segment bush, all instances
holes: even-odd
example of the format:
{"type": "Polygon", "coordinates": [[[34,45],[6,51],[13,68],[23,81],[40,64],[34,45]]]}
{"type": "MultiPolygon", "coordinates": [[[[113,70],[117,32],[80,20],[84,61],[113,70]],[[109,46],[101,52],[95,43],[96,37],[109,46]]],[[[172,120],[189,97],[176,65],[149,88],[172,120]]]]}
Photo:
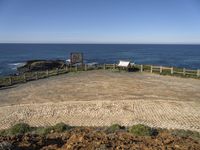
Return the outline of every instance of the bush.
{"type": "Polygon", "coordinates": [[[173,135],[186,138],[188,137],[192,137],[191,138],[200,140],[200,133],[195,131],[186,130],[180,129],[176,129],[178,130],[174,130],[170,133],[173,135]]]}
{"type": "Polygon", "coordinates": [[[8,130],[1,130],[0,132],[0,136],[7,136],[8,134],[8,130]]]}
{"type": "Polygon", "coordinates": [[[2,130],[0,130],[0,136],[17,135],[21,135],[28,132],[32,134],[44,135],[54,132],[63,132],[68,130],[72,128],[72,127],[63,123],[59,123],[53,126],[43,127],[30,127],[28,124],[24,123],[19,123],[15,125],[8,129],[2,130]]]}
{"type": "Polygon", "coordinates": [[[53,129],[52,127],[39,127],[35,128],[36,129],[32,132],[39,135],[45,135],[51,132],[53,129]]]}
{"type": "Polygon", "coordinates": [[[119,125],[120,124],[115,124],[111,125],[110,127],[108,127],[106,131],[109,133],[112,133],[122,129],[124,129],[124,127],[119,125]]]}
{"type": "Polygon", "coordinates": [[[132,125],[134,126],[130,127],[129,132],[137,136],[153,136],[158,134],[158,131],[155,129],[151,128],[151,127],[140,124],[136,125],[132,125]]]}
{"type": "Polygon", "coordinates": [[[35,133],[40,135],[44,135],[48,134],[52,132],[58,132],[58,133],[66,131],[72,128],[72,127],[63,123],[57,123],[56,125],[47,127],[39,127],[35,129],[35,133]]]}
{"type": "Polygon", "coordinates": [[[10,128],[8,132],[9,132],[9,134],[13,135],[17,135],[26,133],[32,130],[31,129],[31,128],[28,124],[24,123],[19,123],[15,125],[10,128]]]}
{"type": "Polygon", "coordinates": [[[53,130],[56,132],[61,132],[71,129],[71,126],[65,124],[61,122],[62,123],[57,123],[54,127],[53,125],[53,130]]]}

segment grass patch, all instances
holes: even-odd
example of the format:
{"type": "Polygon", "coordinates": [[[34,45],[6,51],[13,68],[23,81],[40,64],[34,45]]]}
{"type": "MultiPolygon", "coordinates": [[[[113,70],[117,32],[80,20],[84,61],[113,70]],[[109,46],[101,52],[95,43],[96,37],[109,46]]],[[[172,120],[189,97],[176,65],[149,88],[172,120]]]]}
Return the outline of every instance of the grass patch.
{"type": "Polygon", "coordinates": [[[125,127],[121,126],[118,124],[114,124],[110,126],[106,129],[107,134],[108,133],[113,133],[120,130],[125,129],[125,127]]]}
{"type": "Polygon", "coordinates": [[[19,123],[15,125],[10,128],[5,130],[1,130],[0,132],[0,136],[4,136],[17,135],[21,135],[27,133],[33,134],[44,135],[55,132],[59,133],[62,132],[66,131],[72,128],[72,127],[63,123],[59,123],[53,126],[43,127],[30,127],[28,124],[24,123],[19,123]]]}
{"type": "Polygon", "coordinates": [[[14,135],[21,135],[31,131],[32,129],[28,124],[24,123],[19,123],[6,130],[1,130],[0,133],[1,136],[14,135]]]}
{"type": "Polygon", "coordinates": [[[53,132],[59,133],[70,130],[72,127],[61,122],[62,123],[57,123],[57,124],[53,126],[44,127],[40,127],[34,128],[36,129],[32,132],[39,135],[45,135],[51,133],[55,133],[53,132]]]}
{"type": "Polygon", "coordinates": [[[5,136],[9,135],[8,130],[1,130],[0,132],[0,136],[5,136]]]}
{"type": "Polygon", "coordinates": [[[40,135],[46,135],[52,132],[53,132],[53,128],[51,127],[37,127],[30,133],[40,135]]]}
{"type": "Polygon", "coordinates": [[[19,123],[10,128],[10,134],[14,135],[23,134],[28,132],[31,131],[31,128],[28,124],[24,123],[19,123]]]}
{"type": "Polygon", "coordinates": [[[180,129],[175,129],[177,130],[173,130],[171,133],[172,135],[181,137],[185,138],[190,137],[193,139],[200,140],[200,133],[195,131],[186,130],[180,129]]]}
{"type": "Polygon", "coordinates": [[[53,130],[56,132],[61,132],[71,129],[72,127],[61,122],[62,123],[59,123],[54,126],[53,125],[53,130]]]}
{"type": "Polygon", "coordinates": [[[133,126],[129,128],[129,132],[137,136],[154,136],[158,134],[158,131],[155,129],[148,126],[142,125],[143,124],[139,124],[137,125],[133,125],[133,126]]]}

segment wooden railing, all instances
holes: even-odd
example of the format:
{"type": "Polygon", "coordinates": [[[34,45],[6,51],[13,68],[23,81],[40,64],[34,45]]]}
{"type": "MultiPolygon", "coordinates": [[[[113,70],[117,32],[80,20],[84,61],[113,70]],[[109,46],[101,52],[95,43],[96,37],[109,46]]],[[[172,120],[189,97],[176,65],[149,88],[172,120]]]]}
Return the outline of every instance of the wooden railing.
{"type": "MultiPolygon", "coordinates": [[[[81,66],[67,67],[61,69],[47,70],[45,71],[29,72],[22,74],[14,76],[12,76],[0,77],[0,88],[10,86],[21,83],[24,83],[30,81],[46,78],[53,76],[54,76],[67,73],[69,72],[86,71],[90,70],[105,69],[103,70],[110,69],[117,69],[117,64],[101,64],[93,66],[89,66],[85,64],[86,65],[81,66]]],[[[189,77],[196,78],[200,79],[200,70],[191,70],[183,68],[183,69],[171,67],[156,66],[150,65],[139,65],[137,64],[132,67],[136,69],[133,71],[147,72],[154,73],[158,73],[162,75],[171,75],[189,77]]]]}
{"type": "MultiPolygon", "coordinates": [[[[28,72],[21,74],[17,75],[9,76],[0,77],[0,88],[1,88],[14,85],[16,84],[23,83],[30,81],[46,78],[53,76],[54,76],[67,73],[70,72],[85,71],[90,70],[105,69],[109,69],[111,66],[111,64],[107,64],[103,65],[91,66],[86,65],[80,66],[67,67],[60,69],[59,68],[52,70],[40,71],[32,72],[28,72]]],[[[113,67],[113,64],[112,65],[113,67]]]]}
{"type": "Polygon", "coordinates": [[[140,70],[140,72],[144,72],[142,71],[153,73],[157,73],[165,75],[175,75],[189,77],[194,77],[199,78],[200,76],[200,71],[199,69],[195,70],[188,69],[182,68],[184,69],[173,67],[165,67],[161,66],[145,65],[136,65],[136,68],[137,66],[140,70]]]}

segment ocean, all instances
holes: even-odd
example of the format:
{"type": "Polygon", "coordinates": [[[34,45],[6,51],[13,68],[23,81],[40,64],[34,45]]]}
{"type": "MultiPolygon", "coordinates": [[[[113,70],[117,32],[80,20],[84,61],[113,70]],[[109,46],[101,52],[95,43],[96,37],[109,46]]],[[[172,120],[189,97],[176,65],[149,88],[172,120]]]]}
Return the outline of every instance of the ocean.
{"type": "Polygon", "coordinates": [[[84,61],[87,63],[97,62],[98,63],[116,63],[120,60],[129,60],[138,64],[149,64],[167,66],[171,66],[183,68],[200,69],[200,45],[181,45],[175,44],[171,45],[155,44],[0,44],[0,76],[16,73],[18,66],[23,65],[26,61],[30,60],[41,59],[60,59],[65,60],[69,58],[71,52],[82,52],[84,56],[84,61]]]}

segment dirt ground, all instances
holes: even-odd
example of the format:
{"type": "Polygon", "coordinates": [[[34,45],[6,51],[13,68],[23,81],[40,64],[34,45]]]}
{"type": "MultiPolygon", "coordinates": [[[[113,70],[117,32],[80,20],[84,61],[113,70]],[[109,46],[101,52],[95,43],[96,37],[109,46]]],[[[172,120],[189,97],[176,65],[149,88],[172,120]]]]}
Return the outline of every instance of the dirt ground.
{"type": "Polygon", "coordinates": [[[200,141],[193,139],[189,137],[182,137],[173,135],[168,131],[160,131],[158,135],[154,136],[135,136],[132,134],[125,131],[119,131],[111,133],[108,133],[103,130],[96,128],[82,127],[80,128],[76,128],[66,132],[58,133],[52,133],[45,136],[34,135],[32,134],[27,134],[18,136],[6,137],[0,137],[0,145],[5,148],[9,149],[22,150],[33,150],[37,149],[46,150],[73,150],[77,149],[82,150],[200,150],[200,141]]]}
{"type": "Polygon", "coordinates": [[[24,122],[28,123],[32,126],[53,125],[59,122],[63,122],[72,125],[81,126],[104,126],[116,123],[127,126],[140,123],[155,127],[188,129],[200,131],[200,80],[157,75],[148,73],[135,73],[104,71],[93,71],[73,73],[53,77],[36,81],[29,82],[25,84],[17,85],[14,87],[8,89],[0,90],[0,129],[7,128],[18,122],[24,122]]]}

